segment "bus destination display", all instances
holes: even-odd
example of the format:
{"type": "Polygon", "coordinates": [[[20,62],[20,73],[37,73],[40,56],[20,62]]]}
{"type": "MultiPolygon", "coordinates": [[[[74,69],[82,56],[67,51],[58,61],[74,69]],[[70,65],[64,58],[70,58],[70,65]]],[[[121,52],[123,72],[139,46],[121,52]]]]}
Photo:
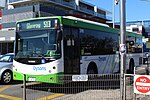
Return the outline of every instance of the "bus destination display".
{"type": "Polygon", "coordinates": [[[37,20],[29,21],[25,22],[27,21],[19,23],[17,25],[17,30],[21,31],[26,30],[30,30],[34,29],[32,30],[39,29],[53,28],[58,28],[58,19],[49,19],[45,20],[41,19],[43,20],[37,20]]]}

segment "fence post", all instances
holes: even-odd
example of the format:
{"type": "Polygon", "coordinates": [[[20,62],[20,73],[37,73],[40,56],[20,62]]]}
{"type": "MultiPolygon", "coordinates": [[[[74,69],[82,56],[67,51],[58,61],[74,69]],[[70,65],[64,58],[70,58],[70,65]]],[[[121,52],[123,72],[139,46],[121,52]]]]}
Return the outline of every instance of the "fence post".
{"type": "Polygon", "coordinates": [[[23,100],[26,100],[26,75],[24,74],[23,87],[23,100]]]}
{"type": "Polygon", "coordinates": [[[126,100],[126,74],[124,74],[124,100],[126,100]]]}
{"type": "Polygon", "coordinates": [[[136,100],[136,93],[134,93],[134,77],[136,73],[136,67],[134,67],[134,71],[133,80],[133,100],[136,100]]]}

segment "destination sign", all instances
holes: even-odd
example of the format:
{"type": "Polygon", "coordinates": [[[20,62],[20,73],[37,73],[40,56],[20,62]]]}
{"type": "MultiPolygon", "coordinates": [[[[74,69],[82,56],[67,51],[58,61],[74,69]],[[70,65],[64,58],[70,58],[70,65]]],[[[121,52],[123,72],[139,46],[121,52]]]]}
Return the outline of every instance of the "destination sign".
{"type": "Polygon", "coordinates": [[[18,31],[29,30],[41,29],[52,28],[59,28],[59,23],[58,19],[36,19],[38,20],[33,20],[21,22],[20,21],[17,25],[17,29],[18,31]]]}

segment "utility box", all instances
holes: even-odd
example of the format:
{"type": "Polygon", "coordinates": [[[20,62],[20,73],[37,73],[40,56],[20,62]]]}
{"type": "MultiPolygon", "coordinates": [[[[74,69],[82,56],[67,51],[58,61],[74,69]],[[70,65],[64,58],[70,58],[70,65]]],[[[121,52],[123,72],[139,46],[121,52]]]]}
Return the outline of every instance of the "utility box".
{"type": "Polygon", "coordinates": [[[4,8],[6,4],[6,0],[0,0],[0,9],[4,8]]]}

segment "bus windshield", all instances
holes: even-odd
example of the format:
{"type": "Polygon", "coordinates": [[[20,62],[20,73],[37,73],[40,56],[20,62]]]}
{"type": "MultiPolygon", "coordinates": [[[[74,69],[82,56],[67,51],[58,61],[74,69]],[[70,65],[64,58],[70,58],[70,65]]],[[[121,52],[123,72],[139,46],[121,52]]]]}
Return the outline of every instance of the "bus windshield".
{"type": "Polygon", "coordinates": [[[30,58],[37,57],[56,57],[56,58],[60,57],[60,44],[57,40],[56,37],[57,39],[57,30],[55,29],[51,29],[47,30],[37,30],[27,31],[23,31],[17,32],[16,37],[17,37],[16,44],[17,45],[16,52],[16,58],[28,58],[32,57],[30,58]]]}

